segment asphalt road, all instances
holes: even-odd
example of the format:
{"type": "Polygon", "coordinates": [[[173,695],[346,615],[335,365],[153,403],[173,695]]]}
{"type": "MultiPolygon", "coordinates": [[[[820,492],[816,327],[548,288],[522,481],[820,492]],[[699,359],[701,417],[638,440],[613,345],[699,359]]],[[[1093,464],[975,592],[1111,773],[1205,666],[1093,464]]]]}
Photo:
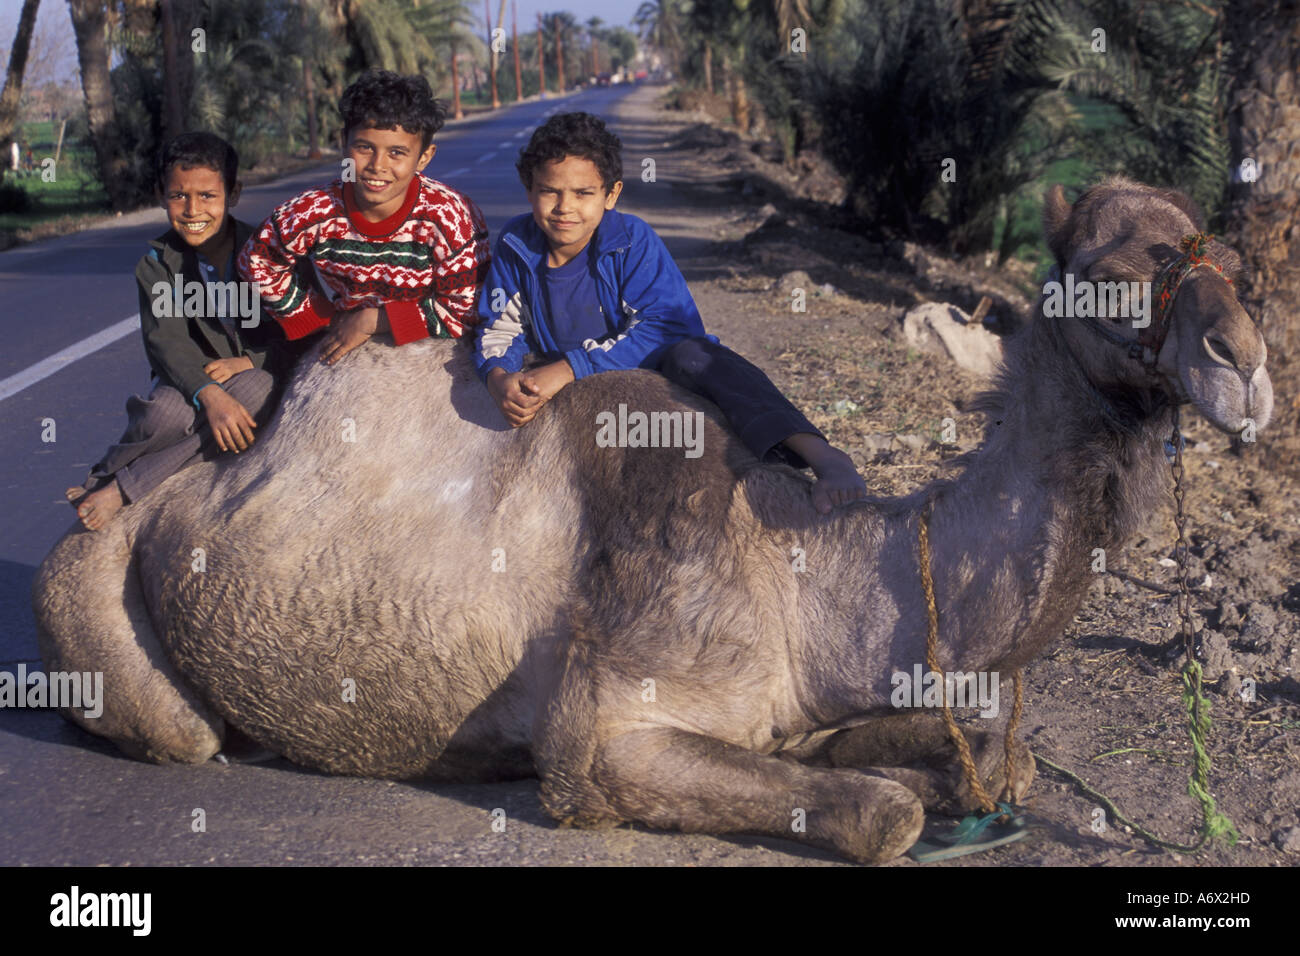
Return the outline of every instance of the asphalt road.
{"type": "MultiPolygon", "coordinates": [[[[162,768],[133,761],[49,711],[4,709],[0,711],[0,864],[586,864],[801,864],[837,862],[831,855],[776,841],[646,833],[643,828],[590,831],[560,830],[539,811],[536,780],[500,785],[433,786],[324,776],[281,761],[162,768]]],[[[134,330],[30,383],[51,356],[129,319],[138,310],[132,272],[148,240],[166,229],[163,212],[151,209],[81,233],[0,253],[0,488],[0,670],[39,663],[29,596],[36,567],[74,519],[61,491],[83,479],[87,469],[124,427],[124,398],[147,387],[148,374],[138,331],[134,330]],[[42,441],[52,420],[55,441],[42,441]]],[[[549,112],[580,108],[605,115],[624,139],[628,189],[622,204],[660,228],[674,255],[688,257],[699,240],[681,226],[693,213],[672,191],[669,170],[658,170],[660,189],[639,183],[641,165],[662,137],[641,108],[656,91],[610,88],[523,104],[447,126],[437,137],[438,152],[426,173],[466,192],[482,208],[494,237],[505,220],[528,208],[512,162],[529,133],[549,112]]],[[[259,222],[279,203],[338,174],[333,163],[271,184],[245,189],[235,215],[259,222]]]]}

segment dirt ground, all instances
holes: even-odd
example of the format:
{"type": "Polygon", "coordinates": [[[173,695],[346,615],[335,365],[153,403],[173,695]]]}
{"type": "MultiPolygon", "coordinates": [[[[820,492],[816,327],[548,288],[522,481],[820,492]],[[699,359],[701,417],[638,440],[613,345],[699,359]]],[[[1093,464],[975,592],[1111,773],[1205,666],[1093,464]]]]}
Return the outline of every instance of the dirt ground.
{"type": "MultiPolygon", "coordinates": [[[[833,443],[847,450],[876,494],[902,494],[953,470],[944,461],[974,446],[982,429],[979,416],[966,410],[983,383],[942,356],[910,350],[902,339],[901,316],[916,303],[941,300],[971,310],[982,294],[993,299],[991,328],[1007,333],[1027,319],[1033,292],[1028,267],[1014,262],[1001,271],[947,260],[931,251],[850,231],[834,206],[838,183],[823,163],[803,157],[793,171],[774,163],[771,145],[739,138],[703,114],[665,110],[655,98],[636,96],[623,109],[626,168],[654,157],[657,183],[629,182],[624,208],[636,213],[648,190],[668,182],[681,217],[655,220],[687,277],[710,332],[761,366],[833,443]],[[958,448],[938,444],[940,421],[949,416],[957,422],[958,448]],[[805,313],[791,312],[794,288],[808,289],[805,313]]],[[[1157,849],[1111,820],[1097,833],[1097,802],[1042,766],[1026,803],[1035,835],[1024,842],[943,865],[1214,865],[1295,866],[1300,860],[1300,519],[1295,481],[1265,469],[1259,449],[1269,441],[1236,447],[1190,408],[1184,415],[1190,572],[1207,694],[1212,701],[1211,793],[1241,834],[1235,848],[1218,843],[1191,857],[1157,849]],[[1253,680],[1255,700],[1242,699],[1253,680]]],[[[1136,822],[1172,841],[1193,842],[1200,827],[1200,805],[1186,793],[1191,757],[1179,677],[1181,659],[1172,597],[1114,575],[1103,573],[1056,648],[1027,667],[1022,731],[1034,752],[1078,773],[1136,822]]],[[[1173,498],[1109,568],[1167,589],[1175,584],[1173,498]]],[[[926,834],[946,829],[953,821],[931,815],[926,834]]]]}

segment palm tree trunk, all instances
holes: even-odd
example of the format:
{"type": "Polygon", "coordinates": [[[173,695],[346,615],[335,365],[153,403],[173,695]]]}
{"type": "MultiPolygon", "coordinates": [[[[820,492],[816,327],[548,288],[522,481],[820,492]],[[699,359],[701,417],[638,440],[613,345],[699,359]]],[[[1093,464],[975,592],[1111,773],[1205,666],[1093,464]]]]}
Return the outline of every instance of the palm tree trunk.
{"type": "Polygon", "coordinates": [[[1296,446],[1291,452],[1300,454],[1300,439],[1295,438],[1300,419],[1300,334],[1292,314],[1300,297],[1300,232],[1293,227],[1300,217],[1300,106],[1300,1],[1287,0],[1232,0],[1227,7],[1226,34],[1234,52],[1228,117],[1230,145],[1240,180],[1231,187],[1227,227],[1248,268],[1249,278],[1240,298],[1256,319],[1267,342],[1277,404],[1275,411],[1280,439],[1296,446]]]}
{"type": "Polygon", "coordinates": [[[511,43],[513,59],[515,90],[515,102],[522,102],[522,91],[521,68],[518,39],[517,18],[517,5],[512,3],[512,39],[511,43]]]}
{"type": "Polygon", "coordinates": [[[737,69],[732,68],[729,57],[724,55],[722,62],[724,82],[729,99],[732,118],[738,130],[742,133],[748,132],[750,127],[750,110],[747,92],[747,87],[742,73],[737,69]]]}
{"type": "Polygon", "coordinates": [[[178,70],[178,58],[172,0],[158,0],[159,4],[161,37],[163,49],[164,79],[163,85],[164,105],[164,117],[163,138],[164,142],[184,131],[184,121],[181,105],[181,85],[178,70]]]}
{"type": "Polygon", "coordinates": [[[489,61],[490,85],[492,109],[499,109],[500,103],[497,80],[498,57],[495,45],[493,41],[493,28],[490,13],[489,0],[484,0],[485,18],[486,23],[489,61]]]}
{"type": "Polygon", "coordinates": [[[319,143],[319,134],[317,108],[314,86],[313,67],[309,59],[304,57],[303,70],[304,94],[306,102],[308,133],[309,158],[319,158],[321,154],[319,143]]]}
{"type": "Polygon", "coordinates": [[[703,58],[703,66],[705,82],[705,89],[711,96],[714,91],[712,72],[712,50],[711,45],[707,39],[704,43],[703,58]]]}
{"type": "Polygon", "coordinates": [[[109,50],[107,40],[107,9],[103,0],[68,0],[75,35],[88,123],[101,179],[113,208],[120,211],[126,208],[125,185],[125,159],[117,145],[117,136],[109,64],[109,50]]]}
{"type": "Polygon", "coordinates": [[[558,80],[558,93],[563,94],[567,88],[565,77],[564,62],[561,29],[558,21],[555,28],[555,35],[557,62],[558,80]]]}
{"type": "Polygon", "coordinates": [[[544,55],[544,45],[543,28],[541,16],[539,12],[537,22],[537,42],[540,98],[545,99],[547,94],[544,55]]]}
{"type": "Polygon", "coordinates": [[[460,81],[457,62],[457,51],[455,41],[450,44],[451,60],[452,110],[452,118],[458,120],[464,118],[460,95],[460,81]]]}
{"type": "Polygon", "coordinates": [[[24,74],[40,0],[24,0],[7,70],[3,92],[0,96],[0,145],[6,148],[2,154],[7,164],[8,156],[8,146],[17,123],[24,74]]]}

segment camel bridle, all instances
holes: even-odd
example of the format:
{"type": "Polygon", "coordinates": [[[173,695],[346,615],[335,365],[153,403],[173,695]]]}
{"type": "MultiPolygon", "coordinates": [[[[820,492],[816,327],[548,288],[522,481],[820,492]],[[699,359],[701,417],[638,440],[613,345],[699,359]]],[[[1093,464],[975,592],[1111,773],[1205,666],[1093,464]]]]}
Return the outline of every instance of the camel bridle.
{"type": "Polygon", "coordinates": [[[1221,266],[1211,258],[1208,250],[1213,235],[1198,232],[1186,235],[1179,241],[1179,254],[1158,271],[1156,281],[1157,291],[1153,317],[1149,326],[1142,330],[1135,340],[1120,334],[1117,328],[1118,318],[1111,325],[1093,316],[1081,317],[1085,327],[1107,341],[1124,349],[1130,358],[1143,366],[1149,374],[1162,379],[1166,377],[1157,368],[1158,357],[1167,337],[1171,325],[1173,306],[1181,283],[1197,268],[1209,268],[1218,273],[1230,286],[1235,285],[1221,266]]]}

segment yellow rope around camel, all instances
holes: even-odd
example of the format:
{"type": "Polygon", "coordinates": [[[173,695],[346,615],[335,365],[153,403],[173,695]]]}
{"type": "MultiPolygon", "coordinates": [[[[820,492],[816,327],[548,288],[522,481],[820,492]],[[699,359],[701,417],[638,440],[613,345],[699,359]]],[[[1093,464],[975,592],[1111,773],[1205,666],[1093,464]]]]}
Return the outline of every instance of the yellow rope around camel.
{"type": "MultiPolygon", "coordinates": [[[[1190,595],[1187,583],[1186,540],[1184,528],[1182,447],[1178,411],[1175,405],[1173,423],[1175,522],[1178,534],[1180,613],[1186,657],[1181,677],[1183,703],[1188,715],[1188,732],[1193,750],[1193,765],[1187,789],[1202,807],[1202,827],[1196,843],[1187,845],[1164,840],[1123,815],[1111,799],[1090,786],[1077,775],[1035,753],[1033,759],[1077,784],[1085,794],[1101,802],[1115,819],[1155,846],[1186,854],[1197,853],[1208,839],[1222,837],[1232,846],[1239,836],[1230,819],[1218,811],[1209,789],[1210,759],[1206,741],[1210,730],[1209,701],[1202,695],[1202,671],[1192,652],[1190,595]]],[[[927,665],[933,673],[942,674],[937,655],[938,615],[933,586],[927,512],[923,510],[918,520],[919,557],[928,616],[926,652],[927,665]]],[[[947,700],[947,680],[941,694],[943,719],[956,749],[968,785],[987,815],[998,809],[981,782],[966,739],[953,718],[947,700]]],[[[1005,790],[1008,802],[1014,800],[1013,744],[1023,705],[1021,672],[1018,668],[1012,675],[1015,686],[1014,706],[1005,737],[1005,790]]]]}
{"type": "MultiPolygon", "coordinates": [[[[938,615],[933,586],[927,517],[923,512],[919,521],[919,545],[923,587],[928,613],[926,652],[927,666],[932,673],[941,675],[945,673],[939,664],[937,651],[938,615]]],[[[990,814],[999,809],[980,780],[967,739],[955,722],[947,698],[947,682],[945,678],[941,688],[941,712],[950,737],[957,750],[959,759],[969,787],[985,813],[990,814]]],[[[1019,723],[1023,705],[1021,670],[1017,669],[1012,674],[1015,690],[1013,710],[1006,729],[1004,746],[1005,760],[1004,766],[1006,781],[1004,789],[1008,803],[1014,801],[1014,735],[1019,723]]]]}

